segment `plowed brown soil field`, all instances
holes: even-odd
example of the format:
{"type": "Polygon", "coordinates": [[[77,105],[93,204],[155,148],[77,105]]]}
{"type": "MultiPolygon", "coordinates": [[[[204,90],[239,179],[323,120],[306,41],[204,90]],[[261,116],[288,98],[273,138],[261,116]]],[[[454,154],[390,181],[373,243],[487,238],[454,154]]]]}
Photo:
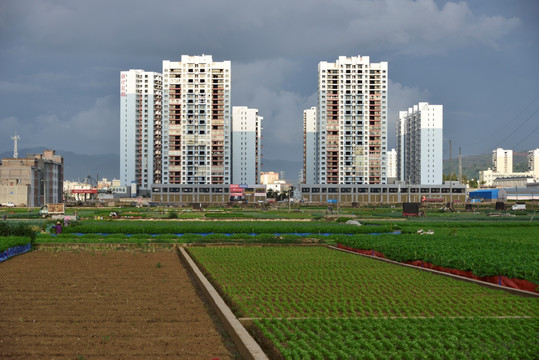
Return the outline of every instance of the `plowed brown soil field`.
{"type": "Polygon", "coordinates": [[[180,262],[175,252],[169,251],[163,252],[103,251],[90,250],[81,252],[65,251],[36,251],[13,258],[0,264],[0,359],[7,359],[169,359],[228,359],[236,357],[232,343],[221,335],[222,331],[211,312],[195,289],[186,270],[180,262]]]}

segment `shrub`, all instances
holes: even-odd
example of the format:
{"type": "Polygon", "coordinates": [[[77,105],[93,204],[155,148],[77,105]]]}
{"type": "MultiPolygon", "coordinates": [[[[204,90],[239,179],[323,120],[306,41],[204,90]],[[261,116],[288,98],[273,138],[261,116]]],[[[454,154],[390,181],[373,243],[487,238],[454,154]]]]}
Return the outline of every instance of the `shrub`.
{"type": "Polygon", "coordinates": [[[0,224],[0,236],[9,236],[28,237],[34,243],[36,236],[36,232],[33,230],[31,225],[24,223],[18,223],[13,225],[3,220],[0,224]]]}

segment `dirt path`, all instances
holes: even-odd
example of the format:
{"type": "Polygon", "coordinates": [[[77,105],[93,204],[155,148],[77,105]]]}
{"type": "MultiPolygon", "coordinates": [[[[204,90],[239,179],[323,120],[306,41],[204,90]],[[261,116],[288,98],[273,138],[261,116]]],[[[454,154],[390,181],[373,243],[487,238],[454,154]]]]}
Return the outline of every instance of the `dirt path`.
{"type": "Polygon", "coordinates": [[[219,332],[207,309],[174,252],[143,253],[110,251],[61,252],[38,251],[16,257],[0,264],[0,359],[28,359],[32,358],[61,359],[234,359],[233,347],[219,332]]]}

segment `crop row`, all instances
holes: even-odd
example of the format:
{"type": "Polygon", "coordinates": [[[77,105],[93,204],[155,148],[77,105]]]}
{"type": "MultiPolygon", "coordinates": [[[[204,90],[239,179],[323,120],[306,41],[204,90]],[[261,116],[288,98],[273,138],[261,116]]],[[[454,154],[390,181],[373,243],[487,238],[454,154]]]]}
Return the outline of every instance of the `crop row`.
{"type": "Polygon", "coordinates": [[[131,221],[127,222],[119,221],[85,221],[72,226],[65,228],[63,232],[74,233],[113,233],[136,234],[199,233],[254,233],[258,234],[265,233],[309,233],[313,234],[326,233],[337,233],[353,234],[375,232],[389,232],[393,230],[393,225],[363,226],[358,226],[336,223],[293,221],[239,221],[235,222],[223,221],[202,222],[198,221],[131,221]]]}
{"type": "Polygon", "coordinates": [[[502,228],[497,230],[497,234],[487,234],[474,231],[467,233],[462,232],[454,235],[440,235],[436,233],[432,235],[404,234],[397,236],[387,236],[389,235],[341,237],[337,241],[346,246],[359,249],[375,250],[382,253],[388,258],[402,262],[418,260],[449,268],[470,271],[475,275],[481,277],[502,275],[511,278],[525,279],[539,285],[539,243],[537,239],[539,232],[537,228],[514,229],[510,231],[502,228]]]}
{"type": "Polygon", "coordinates": [[[539,316],[539,308],[536,299],[525,298],[436,275],[427,273],[321,247],[216,247],[206,248],[190,247],[189,251],[234,308],[239,317],[311,317],[324,318],[347,317],[447,317],[490,316],[539,316]]]}
{"type": "Polygon", "coordinates": [[[31,240],[29,237],[19,236],[0,236],[0,252],[2,252],[8,249],[13,247],[25,245],[31,242],[31,240]]]}
{"type": "Polygon", "coordinates": [[[475,318],[459,319],[434,318],[430,319],[262,319],[254,322],[265,337],[273,342],[285,359],[466,359],[535,359],[539,350],[537,339],[539,332],[539,322],[535,319],[511,319],[475,318]]]}
{"type": "Polygon", "coordinates": [[[277,236],[273,234],[198,234],[191,233],[183,234],[159,234],[155,235],[145,234],[134,234],[130,235],[115,233],[109,234],[89,233],[85,234],[63,233],[58,235],[44,234],[37,234],[36,243],[212,243],[219,242],[264,243],[298,243],[302,236],[290,235],[277,236]]]}
{"type": "Polygon", "coordinates": [[[420,229],[429,229],[434,230],[436,234],[467,235],[472,235],[482,237],[487,237],[508,238],[514,238],[517,234],[519,239],[526,241],[532,240],[536,236],[539,231],[539,222],[511,222],[513,223],[492,221],[486,222],[476,222],[446,221],[442,222],[438,221],[420,222],[409,221],[398,224],[403,234],[410,233],[415,233],[420,229]]]}
{"type": "Polygon", "coordinates": [[[321,247],[191,247],[187,249],[238,316],[255,318],[255,336],[261,333],[272,342],[285,359],[425,359],[458,358],[468,359],[483,358],[533,358],[537,353],[537,343],[539,307],[536,298],[525,298],[436,275],[394,265],[321,247]]]}

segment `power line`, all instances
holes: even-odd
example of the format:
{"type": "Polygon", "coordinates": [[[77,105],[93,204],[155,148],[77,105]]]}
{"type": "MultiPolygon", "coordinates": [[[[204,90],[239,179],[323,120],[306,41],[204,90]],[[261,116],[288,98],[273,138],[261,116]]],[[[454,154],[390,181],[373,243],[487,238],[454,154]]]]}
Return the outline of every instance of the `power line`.
{"type": "Polygon", "coordinates": [[[508,136],[503,140],[496,146],[494,147],[496,148],[499,146],[508,139],[514,134],[536,114],[539,110],[539,108],[538,107],[530,117],[529,117],[508,136]]]}
{"type": "Polygon", "coordinates": [[[536,127],[536,128],[520,141],[516,144],[513,146],[513,150],[514,149],[519,145],[525,140],[529,137],[536,131],[539,129],[539,126],[536,127]]]}
{"type": "MultiPolygon", "coordinates": [[[[461,145],[464,146],[473,145],[482,143],[491,139],[492,136],[497,133],[503,128],[507,127],[507,125],[512,123],[519,118],[521,114],[525,112],[531,104],[532,105],[538,98],[539,100],[539,94],[537,94],[532,101],[522,108],[521,111],[514,116],[509,122],[510,123],[504,123],[498,128],[490,135],[489,136],[485,136],[482,140],[472,142],[472,143],[461,145]]],[[[505,141],[508,139],[506,138],[498,144],[498,145],[494,147],[496,148],[505,141]]],[[[529,117],[525,122],[518,127],[517,130],[525,124],[529,119],[529,117]]],[[[509,136],[510,137],[513,133],[509,136]]]]}

